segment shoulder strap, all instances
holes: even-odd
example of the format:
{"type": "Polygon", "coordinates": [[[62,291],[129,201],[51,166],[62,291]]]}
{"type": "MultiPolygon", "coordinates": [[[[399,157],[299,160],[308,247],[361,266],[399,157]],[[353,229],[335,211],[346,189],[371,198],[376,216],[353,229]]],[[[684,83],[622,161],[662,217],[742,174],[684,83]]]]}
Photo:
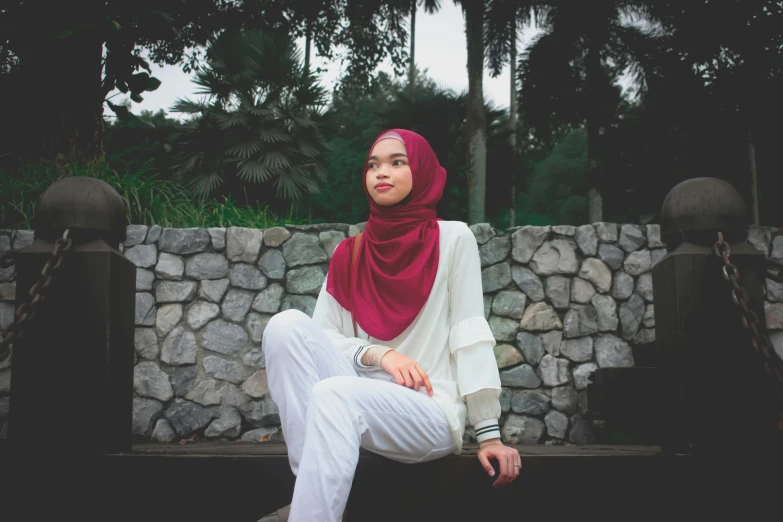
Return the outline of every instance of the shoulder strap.
{"type": "MultiPolygon", "coordinates": [[[[351,258],[350,281],[350,290],[353,294],[355,288],[357,264],[356,261],[361,245],[363,233],[359,232],[355,237],[351,258]]],[[[354,332],[354,336],[358,338],[357,324],[354,315],[354,307],[352,304],[352,310],[351,312],[354,332]]]]}

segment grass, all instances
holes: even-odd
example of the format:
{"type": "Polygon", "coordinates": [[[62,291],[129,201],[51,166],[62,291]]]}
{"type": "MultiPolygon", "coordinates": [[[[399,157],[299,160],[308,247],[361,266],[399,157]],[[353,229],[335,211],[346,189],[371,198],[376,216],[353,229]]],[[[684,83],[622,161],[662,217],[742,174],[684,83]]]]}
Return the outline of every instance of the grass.
{"type": "Polygon", "coordinates": [[[196,200],[174,182],[158,178],[149,172],[149,164],[145,164],[139,171],[120,174],[114,170],[103,160],[98,160],[84,165],[74,161],[45,162],[34,164],[12,171],[0,170],[0,228],[13,229],[34,229],[35,208],[42,193],[54,182],[67,176],[87,176],[105,181],[115,189],[125,201],[128,223],[150,225],[157,224],[163,227],[175,228],[196,227],[234,227],[267,228],[300,221],[291,216],[281,217],[274,214],[265,206],[239,206],[229,198],[219,201],[215,199],[196,200]]]}

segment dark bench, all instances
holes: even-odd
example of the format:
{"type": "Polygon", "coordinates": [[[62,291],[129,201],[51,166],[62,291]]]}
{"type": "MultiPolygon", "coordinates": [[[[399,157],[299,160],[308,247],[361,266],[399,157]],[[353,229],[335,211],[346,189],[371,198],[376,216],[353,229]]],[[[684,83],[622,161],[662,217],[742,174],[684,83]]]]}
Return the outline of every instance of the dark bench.
{"type": "MultiPolygon", "coordinates": [[[[727,457],[711,465],[691,455],[662,455],[657,446],[619,445],[518,446],[523,466],[519,478],[507,488],[495,489],[476,458],[476,445],[468,445],[463,453],[419,465],[403,465],[363,451],[354,481],[345,522],[483,521],[498,520],[543,521],[578,520],[594,516],[625,521],[680,513],[686,505],[703,514],[730,501],[748,501],[748,510],[760,509],[763,498],[777,499],[780,485],[780,461],[769,460],[773,478],[763,478],[755,463],[746,462],[744,471],[728,465],[733,455],[741,457],[734,462],[741,466],[743,451],[727,447],[727,457]],[[768,497],[758,483],[770,486],[768,497]],[[755,496],[741,496],[743,487],[755,496]],[[727,489],[725,497],[717,491],[727,489]]],[[[66,519],[106,521],[177,522],[252,522],[290,500],[295,480],[288,467],[286,447],[281,443],[213,442],[134,445],[133,452],[106,454],[91,458],[77,456],[58,446],[55,436],[50,446],[34,454],[22,455],[7,446],[0,448],[0,467],[4,484],[0,492],[0,518],[9,522],[66,519]]]]}

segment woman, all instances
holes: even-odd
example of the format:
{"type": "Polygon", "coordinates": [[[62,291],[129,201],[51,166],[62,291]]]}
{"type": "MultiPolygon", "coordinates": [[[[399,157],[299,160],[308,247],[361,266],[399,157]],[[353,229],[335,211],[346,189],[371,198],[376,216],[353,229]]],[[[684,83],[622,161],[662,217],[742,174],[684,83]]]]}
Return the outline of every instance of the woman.
{"type": "Polygon", "coordinates": [[[396,129],[382,133],[372,146],[364,168],[364,187],[372,210],[362,238],[347,238],[336,248],[312,318],[294,309],[274,315],[265,329],[263,344],[271,396],[278,406],[292,470],[297,477],[292,503],[261,521],[341,521],[361,448],[403,463],[419,463],[461,452],[466,417],[473,427],[480,449],[477,456],[490,477],[495,475],[490,459],[497,459],[500,473],[493,486],[505,486],[518,476],[521,463],[518,451],[501,444],[498,424],[500,381],[493,350],[495,341],[484,316],[479,254],[474,236],[465,223],[438,220],[435,209],[444,189],[446,174],[426,140],[412,131],[396,129]]]}

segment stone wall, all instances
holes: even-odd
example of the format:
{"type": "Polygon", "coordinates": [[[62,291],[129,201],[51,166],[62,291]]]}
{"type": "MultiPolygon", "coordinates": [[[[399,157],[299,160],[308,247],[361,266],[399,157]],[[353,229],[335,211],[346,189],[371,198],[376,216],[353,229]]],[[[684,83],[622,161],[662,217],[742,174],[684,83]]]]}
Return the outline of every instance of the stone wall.
{"type": "MultiPolygon", "coordinates": [[[[176,229],[130,225],[122,251],[137,267],[133,434],[141,440],[169,441],[192,438],[261,440],[282,438],[276,406],[270,398],[261,342],[265,325],[275,312],[295,308],[311,315],[333,251],[340,241],[361,231],[361,225],[330,224],[257,230],[244,228],[176,229]]],[[[666,254],[657,225],[640,226],[600,223],[585,226],[523,227],[501,234],[485,224],[473,226],[481,257],[485,315],[498,342],[495,352],[502,382],[502,435],[507,442],[548,443],[563,440],[580,443],[593,441],[600,426],[585,420],[587,378],[598,367],[634,366],[634,351],[655,341],[651,266],[666,254]]],[[[11,268],[0,271],[0,328],[12,321],[15,271],[11,268]]],[[[779,259],[783,259],[783,238],[772,228],[752,228],[748,242],[779,259]]],[[[783,285],[768,281],[766,311],[770,330],[783,330],[783,285]]],[[[0,231],[0,252],[23,248],[33,240],[31,231],[0,231]]],[[[7,362],[0,366],[0,423],[7,417],[11,372],[7,362]]],[[[776,349],[783,357],[783,332],[771,334],[776,349]]],[[[465,440],[473,440],[470,428],[465,440]]]]}

